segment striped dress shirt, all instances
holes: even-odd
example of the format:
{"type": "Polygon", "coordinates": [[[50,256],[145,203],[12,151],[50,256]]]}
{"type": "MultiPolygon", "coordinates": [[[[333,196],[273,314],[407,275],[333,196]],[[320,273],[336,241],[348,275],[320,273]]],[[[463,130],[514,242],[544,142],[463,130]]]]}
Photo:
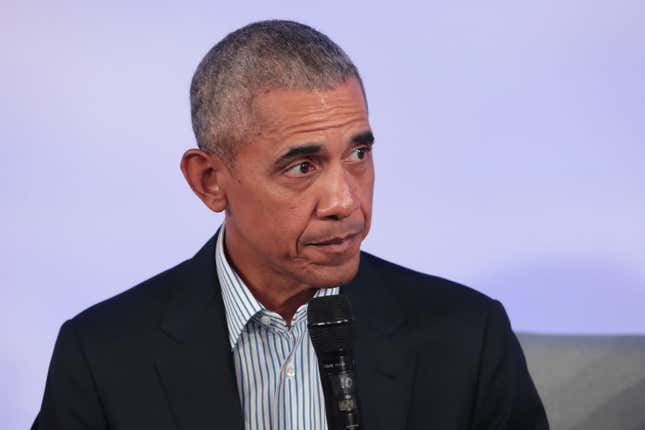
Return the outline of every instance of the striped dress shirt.
{"type": "MultiPolygon", "coordinates": [[[[324,400],[316,355],[311,342],[307,326],[307,304],[301,306],[294,315],[290,329],[279,314],[268,310],[256,299],[229,263],[224,250],[224,228],[223,225],[216,244],[216,265],[225,309],[230,342],[233,355],[238,388],[246,430],[327,430],[324,400]]],[[[314,297],[339,294],[339,287],[327,289],[319,289],[314,297]]]]}

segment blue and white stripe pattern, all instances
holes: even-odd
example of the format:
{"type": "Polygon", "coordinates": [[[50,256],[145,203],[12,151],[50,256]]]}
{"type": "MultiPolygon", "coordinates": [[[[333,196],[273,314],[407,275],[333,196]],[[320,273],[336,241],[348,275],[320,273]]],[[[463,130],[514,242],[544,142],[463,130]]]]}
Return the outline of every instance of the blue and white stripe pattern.
{"type": "MultiPolygon", "coordinates": [[[[248,288],[227,261],[223,246],[224,227],[222,226],[217,242],[216,257],[217,272],[221,287],[234,362],[238,388],[246,430],[327,430],[324,400],[316,355],[311,342],[307,326],[307,304],[301,306],[294,315],[290,330],[280,315],[267,309],[255,299],[248,288]]],[[[315,297],[339,294],[339,287],[317,290],[315,297]]]]}

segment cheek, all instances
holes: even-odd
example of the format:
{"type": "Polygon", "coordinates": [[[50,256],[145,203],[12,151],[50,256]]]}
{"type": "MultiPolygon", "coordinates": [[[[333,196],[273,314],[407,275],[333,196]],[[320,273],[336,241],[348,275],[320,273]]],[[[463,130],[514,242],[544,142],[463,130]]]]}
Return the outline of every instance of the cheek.
{"type": "Polygon", "coordinates": [[[259,227],[265,231],[267,239],[272,242],[268,245],[274,246],[279,243],[282,250],[288,249],[289,253],[297,252],[297,244],[300,237],[309,224],[312,212],[311,201],[293,196],[274,196],[274,198],[262,201],[262,208],[263,215],[261,219],[257,219],[256,222],[260,223],[259,227]]]}
{"type": "Polygon", "coordinates": [[[313,209],[310,201],[298,199],[299,200],[293,200],[286,204],[284,209],[281,213],[282,219],[278,221],[282,224],[291,232],[292,236],[295,235],[300,236],[310,223],[312,213],[313,209]]]}

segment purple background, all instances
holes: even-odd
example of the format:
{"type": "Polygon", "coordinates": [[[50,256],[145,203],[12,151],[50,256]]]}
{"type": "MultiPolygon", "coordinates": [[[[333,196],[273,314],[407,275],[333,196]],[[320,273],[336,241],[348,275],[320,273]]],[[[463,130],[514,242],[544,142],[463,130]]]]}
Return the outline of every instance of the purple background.
{"type": "Polygon", "coordinates": [[[86,1],[36,4],[16,0],[0,5],[0,134],[2,202],[0,292],[0,421],[5,429],[27,428],[39,406],[53,343],[62,322],[87,307],[191,256],[215,230],[223,218],[208,211],[189,190],[178,168],[181,153],[194,144],[189,118],[188,85],[195,66],[211,45],[235,28],[254,20],[276,17],[300,20],[326,32],[349,53],[363,73],[377,142],[375,149],[377,175],[373,230],[363,248],[400,264],[460,281],[503,301],[517,330],[563,333],[645,333],[645,168],[645,3],[639,0],[512,2],[440,2],[378,6],[373,2],[281,2],[279,6],[258,2],[227,5],[217,2],[114,2],[90,5],[86,1]]]}

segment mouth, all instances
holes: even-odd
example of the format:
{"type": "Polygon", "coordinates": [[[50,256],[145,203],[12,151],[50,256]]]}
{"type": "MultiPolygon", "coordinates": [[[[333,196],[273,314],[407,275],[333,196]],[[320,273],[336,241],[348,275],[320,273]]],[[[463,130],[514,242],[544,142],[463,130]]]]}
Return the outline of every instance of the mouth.
{"type": "Polygon", "coordinates": [[[347,252],[349,250],[356,244],[356,240],[360,238],[360,232],[358,233],[353,233],[341,236],[338,236],[318,242],[309,243],[309,245],[327,253],[333,253],[335,254],[347,252]]]}

